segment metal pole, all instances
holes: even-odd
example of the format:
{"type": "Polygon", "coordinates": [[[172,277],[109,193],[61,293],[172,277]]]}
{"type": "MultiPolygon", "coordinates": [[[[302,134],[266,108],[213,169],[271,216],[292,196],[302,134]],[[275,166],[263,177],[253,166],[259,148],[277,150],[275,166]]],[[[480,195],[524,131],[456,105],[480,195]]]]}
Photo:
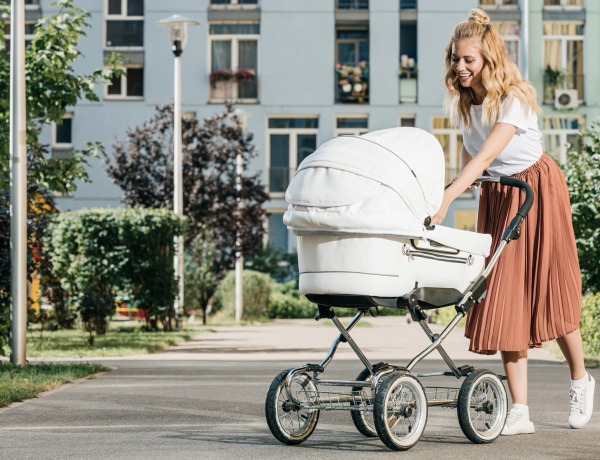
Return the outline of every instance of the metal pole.
{"type": "Polygon", "coordinates": [[[241,249],[241,240],[240,229],[242,224],[241,219],[242,206],[241,191],[242,187],[241,180],[243,169],[241,153],[238,153],[236,159],[236,187],[237,197],[236,195],[237,207],[236,238],[236,250],[235,273],[235,318],[236,322],[240,322],[242,318],[243,308],[243,255],[241,249]]]}
{"type": "MultiPolygon", "coordinates": [[[[174,212],[178,217],[183,217],[183,176],[182,172],[183,168],[182,147],[182,128],[181,124],[182,120],[181,95],[181,66],[180,57],[181,53],[176,52],[174,60],[174,212]]],[[[174,304],[175,327],[179,329],[180,311],[184,304],[184,275],[183,271],[184,263],[184,258],[183,235],[176,237],[176,251],[174,259],[174,266],[175,272],[178,278],[178,295],[174,304]]]]}
{"type": "Polygon", "coordinates": [[[27,286],[27,166],[26,133],[25,64],[25,38],[24,23],[25,15],[24,0],[12,0],[11,5],[10,97],[10,209],[11,223],[10,227],[11,251],[11,363],[18,366],[26,366],[27,286]]]}

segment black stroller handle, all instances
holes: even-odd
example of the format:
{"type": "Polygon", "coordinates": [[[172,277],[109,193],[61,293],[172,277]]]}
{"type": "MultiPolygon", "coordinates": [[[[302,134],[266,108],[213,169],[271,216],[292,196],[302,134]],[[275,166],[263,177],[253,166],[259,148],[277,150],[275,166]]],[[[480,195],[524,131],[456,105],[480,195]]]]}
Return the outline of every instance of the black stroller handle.
{"type": "Polygon", "coordinates": [[[507,227],[503,235],[502,240],[506,241],[507,243],[514,239],[518,239],[520,235],[521,224],[532,207],[534,199],[534,192],[530,185],[524,181],[513,177],[507,176],[494,177],[486,176],[477,178],[476,183],[485,182],[499,182],[500,184],[518,188],[525,193],[525,199],[523,203],[519,208],[515,216],[507,227]]]}

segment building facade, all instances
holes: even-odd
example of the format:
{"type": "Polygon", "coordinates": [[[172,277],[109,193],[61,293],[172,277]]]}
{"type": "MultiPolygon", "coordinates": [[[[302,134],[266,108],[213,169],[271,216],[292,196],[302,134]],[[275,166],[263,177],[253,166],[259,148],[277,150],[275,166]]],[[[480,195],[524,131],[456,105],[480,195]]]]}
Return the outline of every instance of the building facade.
{"type": "MultiPolygon", "coordinates": [[[[299,163],[319,145],[332,137],[400,126],[415,126],[433,133],[444,147],[447,180],[458,174],[461,133],[451,126],[442,108],[445,92],[442,82],[444,51],[454,26],[468,17],[468,12],[476,6],[485,9],[507,43],[511,55],[536,89],[544,114],[540,118],[546,152],[564,162],[568,142],[573,142],[584,127],[600,116],[600,56],[596,44],[600,42],[600,2],[587,0],[327,0],[75,0],[76,4],[91,13],[92,27],[79,44],[82,57],[74,70],[85,73],[102,66],[105,55],[118,51],[129,59],[122,77],[98,91],[101,103],[82,102],[68,112],[62,125],[52,127],[46,134],[54,156],[64,155],[90,141],[102,141],[110,156],[115,139],[124,139],[127,129],[140,125],[151,116],[157,105],[172,103],[174,83],[173,58],[165,29],[156,22],[177,13],[200,23],[188,29],[187,46],[181,58],[183,111],[204,119],[224,110],[224,100],[233,100],[260,153],[251,166],[251,173],[260,171],[271,200],[266,203],[268,237],[271,242],[292,251],[295,244],[281,220],[286,207],[284,192],[299,163]]],[[[121,192],[106,175],[104,163],[98,160],[90,164],[91,183],[82,183],[72,196],[57,199],[60,210],[121,206],[121,192]]],[[[468,191],[454,203],[444,224],[461,228],[473,228],[476,216],[476,198],[468,191]]],[[[27,20],[32,23],[38,15],[52,12],[49,0],[27,0],[27,20]]]]}

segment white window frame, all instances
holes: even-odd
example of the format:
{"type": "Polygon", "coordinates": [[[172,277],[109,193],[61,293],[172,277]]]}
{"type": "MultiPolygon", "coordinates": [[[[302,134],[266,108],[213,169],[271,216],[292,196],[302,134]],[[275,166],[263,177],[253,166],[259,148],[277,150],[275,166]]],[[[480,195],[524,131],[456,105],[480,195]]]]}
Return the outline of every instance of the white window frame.
{"type": "Polygon", "coordinates": [[[335,125],[334,136],[336,137],[346,135],[355,136],[359,136],[368,132],[368,114],[337,114],[335,117],[335,125]],[[338,120],[344,118],[363,119],[367,121],[367,127],[363,128],[355,127],[357,128],[338,128],[338,120]]]}
{"type": "MultiPolygon", "coordinates": [[[[139,68],[144,69],[144,65],[138,64],[134,65],[128,65],[120,68],[125,71],[120,77],[121,81],[121,94],[109,94],[108,89],[110,85],[104,85],[104,99],[111,100],[144,100],[144,93],[142,96],[130,96],[126,94],[127,88],[127,69],[134,68],[139,68]]],[[[145,94],[145,85],[144,87],[144,92],[145,94]]],[[[145,80],[145,74],[144,77],[145,80]]]]}
{"type": "Polygon", "coordinates": [[[103,28],[104,26],[103,35],[104,43],[106,49],[115,50],[139,50],[143,49],[143,44],[139,46],[111,46],[107,45],[108,38],[107,35],[107,22],[114,20],[125,20],[134,21],[138,20],[144,23],[144,16],[130,16],[126,14],[127,10],[127,5],[129,0],[121,0],[121,12],[123,13],[118,15],[114,14],[108,14],[108,4],[109,0],[104,0],[104,15],[103,28]]]}
{"type": "MultiPolygon", "coordinates": [[[[547,41],[559,41],[560,45],[560,65],[559,70],[563,71],[567,69],[568,57],[568,42],[579,41],[582,43],[582,47],[585,51],[585,35],[548,35],[544,34],[542,37],[542,54],[543,52],[542,60],[545,69],[548,64],[546,61],[545,50],[547,41]]],[[[583,73],[582,71],[583,79],[583,83],[582,94],[585,89],[585,85],[586,81],[585,76],[585,53],[580,57],[583,61],[583,73]]],[[[562,83],[562,89],[568,89],[567,78],[562,83]]],[[[553,23],[560,21],[551,21],[553,23]]],[[[580,102],[583,100],[581,97],[580,102]]],[[[577,24],[581,24],[579,21],[577,24]]]]}
{"type": "Polygon", "coordinates": [[[265,158],[267,174],[266,175],[266,188],[271,198],[282,198],[285,194],[285,190],[272,192],[270,189],[271,149],[270,135],[275,134],[288,134],[290,139],[289,148],[289,156],[288,160],[289,170],[289,181],[293,177],[297,170],[298,150],[297,139],[298,135],[307,134],[314,134],[316,137],[316,145],[319,146],[319,128],[269,128],[269,120],[279,118],[302,118],[319,119],[319,116],[315,114],[295,115],[271,115],[267,116],[266,141],[267,146],[265,158]]]}
{"type": "Polygon", "coordinates": [[[508,9],[515,9],[519,8],[519,3],[517,0],[517,4],[505,4],[506,0],[495,0],[494,4],[484,4],[480,2],[479,7],[483,9],[497,8],[508,9]]]}
{"type": "Polygon", "coordinates": [[[399,127],[403,127],[403,120],[412,120],[412,127],[416,126],[416,115],[414,114],[400,114],[398,118],[398,125],[399,127]]]}
{"type": "Polygon", "coordinates": [[[260,0],[258,0],[256,4],[242,4],[238,3],[238,0],[230,0],[231,3],[227,4],[212,4],[211,0],[208,0],[208,5],[210,9],[254,9],[258,8],[260,0]]]}
{"type": "Polygon", "coordinates": [[[515,23],[519,26],[519,30],[523,25],[518,21],[491,21],[492,24],[500,34],[503,39],[506,43],[516,43],[516,47],[517,53],[516,60],[514,63],[518,66],[520,66],[521,60],[521,46],[520,42],[521,40],[519,34],[506,34],[502,33],[503,25],[509,25],[515,23]]]}
{"type": "Polygon", "coordinates": [[[579,0],[581,3],[581,5],[571,5],[567,3],[570,0],[560,0],[561,5],[547,5],[543,4],[543,8],[546,9],[551,10],[555,10],[559,9],[561,10],[565,9],[578,10],[583,9],[584,5],[584,0],[579,0]]]}
{"type": "Polygon", "coordinates": [[[545,151],[561,164],[565,164],[567,160],[568,146],[568,137],[572,135],[579,135],[584,128],[585,130],[585,117],[582,115],[577,115],[547,115],[542,118],[543,128],[542,127],[543,139],[543,144],[545,151]],[[574,120],[578,120],[579,129],[561,127],[564,125],[574,120]],[[559,139],[558,145],[554,149],[550,149],[549,142],[557,135],[559,139]],[[557,128],[549,126],[552,121],[560,127],[557,128]],[[555,155],[553,150],[559,147],[558,157],[555,155]]]}
{"type": "MultiPolygon", "coordinates": [[[[255,78],[259,76],[258,64],[260,61],[260,34],[208,34],[208,49],[206,54],[207,58],[207,69],[209,69],[209,76],[212,71],[212,41],[231,41],[231,69],[234,73],[239,67],[240,58],[239,53],[239,41],[248,41],[255,40],[257,47],[257,66],[255,78]]],[[[231,80],[231,99],[238,102],[249,103],[258,101],[258,87],[257,90],[257,98],[250,98],[238,99],[238,83],[231,80]]],[[[208,94],[209,102],[223,102],[223,99],[216,99],[212,97],[211,85],[208,83],[209,96],[208,94]]],[[[211,24],[226,24],[226,22],[213,21],[211,24]]],[[[256,22],[245,22],[247,23],[256,24],[256,22]]],[[[242,20],[236,24],[244,23],[242,20]]]]}
{"type": "Polygon", "coordinates": [[[462,142],[459,142],[459,137],[462,137],[462,131],[458,128],[434,128],[434,119],[439,118],[448,121],[449,117],[445,115],[433,115],[431,119],[431,133],[439,140],[438,135],[447,135],[449,139],[448,153],[449,157],[449,164],[447,173],[449,177],[445,177],[446,183],[449,183],[453,178],[457,176],[460,170],[461,162],[461,157],[460,159],[462,142]]]}
{"type": "Polygon", "coordinates": [[[71,120],[71,143],[62,143],[57,141],[57,122],[52,122],[51,127],[52,125],[51,134],[51,145],[53,149],[72,149],[74,144],[73,143],[74,125],[73,127],[74,117],[72,112],[66,112],[62,118],[71,120]]]}

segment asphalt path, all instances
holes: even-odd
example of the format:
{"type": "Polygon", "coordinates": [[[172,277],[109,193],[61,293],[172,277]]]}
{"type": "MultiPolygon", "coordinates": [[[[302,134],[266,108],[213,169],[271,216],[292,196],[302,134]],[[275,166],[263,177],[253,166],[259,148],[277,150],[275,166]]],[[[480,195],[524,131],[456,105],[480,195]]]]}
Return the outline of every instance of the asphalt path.
{"type": "MultiPolygon", "coordinates": [[[[347,459],[396,458],[427,459],[440,458],[483,459],[600,459],[600,417],[596,414],[583,430],[570,430],[566,422],[568,411],[568,368],[547,351],[536,350],[530,354],[530,409],[536,429],[536,434],[499,438],[490,444],[473,444],[461,432],[454,409],[430,408],[424,434],[413,448],[404,452],[392,452],[377,438],[365,438],[355,428],[347,411],[322,411],[315,433],[299,446],[285,446],[275,439],[268,429],[264,413],[265,396],[272,380],[281,370],[323,360],[336,334],[335,328],[310,320],[292,320],[252,326],[221,328],[163,353],[119,359],[95,360],[113,368],[110,372],[66,386],[37,398],[0,410],[0,459],[229,459],[240,458],[263,459],[347,459]]],[[[382,360],[404,366],[429,342],[417,324],[408,324],[404,318],[365,318],[370,327],[356,327],[352,336],[372,362],[382,360]]],[[[458,328],[444,341],[445,350],[458,365],[469,364],[503,374],[498,357],[481,357],[468,353],[462,331],[458,328]]],[[[346,344],[342,344],[323,377],[353,380],[363,367],[346,344]]],[[[415,368],[415,372],[424,373],[448,370],[435,351],[415,368]]],[[[453,377],[422,377],[423,385],[459,387],[461,382],[453,377]]],[[[600,381],[600,370],[591,370],[596,379],[600,381]]]]}

